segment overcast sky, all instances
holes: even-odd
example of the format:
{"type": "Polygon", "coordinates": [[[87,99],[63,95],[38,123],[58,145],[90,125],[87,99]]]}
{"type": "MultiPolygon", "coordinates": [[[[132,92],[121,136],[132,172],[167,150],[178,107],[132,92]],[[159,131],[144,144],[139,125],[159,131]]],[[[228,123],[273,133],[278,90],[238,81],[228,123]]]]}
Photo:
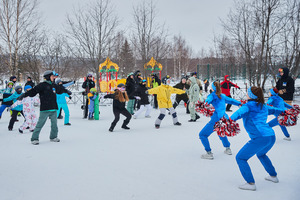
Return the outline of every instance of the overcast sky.
{"type": "MultiPolygon", "coordinates": [[[[212,46],[212,40],[214,32],[220,34],[222,30],[219,18],[225,18],[230,9],[233,5],[233,0],[158,0],[154,1],[158,10],[158,19],[160,23],[165,23],[169,31],[170,36],[180,34],[186,39],[188,43],[193,49],[196,54],[202,47],[206,49],[212,46]]],[[[93,1],[95,0],[40,0],[40,6],[45,23],[46,26],[50,29],[58,32],[63,31],[63,24],[66,18],[66,13],[71,13],[74,6],[82,5],[87,2],[93,1]]],[[[115,5],[115,9],[119,18],[121,21],[120,28],[130,27],[130,26],[133,21],[132,11],[133,5],[136,5],[143,0],[111,0],[112,4],[115,5]]]]}

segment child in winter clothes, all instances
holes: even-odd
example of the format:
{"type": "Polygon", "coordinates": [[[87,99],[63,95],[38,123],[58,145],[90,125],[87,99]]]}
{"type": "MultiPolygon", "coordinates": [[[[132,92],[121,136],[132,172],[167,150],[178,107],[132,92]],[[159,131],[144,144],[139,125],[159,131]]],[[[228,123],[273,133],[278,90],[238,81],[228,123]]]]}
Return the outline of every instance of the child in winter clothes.
{"type": "MultiPolygon", "coordinates": [[[[283,99],[278,95],[278,91],[275,87],[274,89],[271,89],[269,94],[270,96],[267,102],[267,105],[270,105],[274,107],[282,110],[286,110],[293,107],[286,103],[285,103],[283,99]]],[[[291,139],[286,127],[285,126],[281,126],[278,122],[278,118],[277,120],[278,115],[275,115],[275,118],[269,122],[268,123],[270,127],[273,127],[279,125],[281,129],[285,136],[284,140],[291,141],[291,139]]]]}
{"type": "MultiPolygon", "coordinates": [[[[22,109],[23,111],[23,106],[21,105],[19,105],[11,109],[12,113],[8,128],[9,131],[12,131],[14,123],[16,122],[17,118],[17,116],[19,112],[24,116],[23,112],[22,109]]],[[[5,102],[11,101],[16,102],[18,97],[22,94],[22,87],[20,86],[16,86],[15,88],[15,92],[10,96],[7,98],[3,99],[4,103],[5,102]]]]}
{"type": "MultiPolygon", "coordinates": [[[[67,97],[71,99],[71,95],[70,97],[67,93],[63,93],[61,94],[56,94],[57,100],[58,109],[57,112],[57,118],[58,118],[60,114],[60,110],[62,109],[64,111],[65,115],[64,121],[64,125],[71,125],[71,123],[69,123],[69,119],[70,115],[68,107],[66,100],[66,96],[67,97]]],[[[56,84],[59,85],[63,85],[63,81],[62,83],[61,79],[57,78],[55,81],[56,84]]]]}
{"type": "MultiPolygon", "coordinates": [[[[7,84],[7,85],[6,89],[1,90],[0,93],[3,93],[3,99],[8,97],[12,95],[13,93],[13,89],[14,83],[11,81],[10,80],[7,84]]],[[[4,108],[10,107],[13,103],[13,101],[3,101],[2,99],[2,104],[0,108],[0,119],[1,119],[3,111],[6,109],[4,108]]]]}
{"type": "Polygon", "coordinates": [[[88,94],[88,102],[89,100],[88,105],[89,113],[88,120],[92,120],[94,119],[93,114],[94,116],[94,108],[95,100],[97,97],[97,92],[96,88],[91,88],[89,93],[88,94]]]}
{"type": "Polygon", "coordinates": [[[173,120],[173,124],[179,126],[182,124],[180,123],[179,123],[177,118],[177,114],[174,108],[173,107],[171,99],[171,94],[173,93],[178,94],[182,94],[186,91],[179,89],[174,88],[168,84],[170,84],[170,79],[168,79],[165,81],[166,85],[163,84],[155,88],[150,89],[148,90],[148,94],[157,94],[157,96],[158,106],[160,110],[160,114],[158,117],[155,122],[155,126],[157,129],[160,128],[161,121],[164,119],[165,115],[167,109],[169,109],[171,114],[172,114],[173,120]]]}
{"type": "Polygon", "coordinates": [[[134,120],[135,119],[146,109],[145,117],[147,118],[151,118],[150,113],[152,109],[152,108],[148,99],[148,94],[146,94],[146,92],[148,89],[146,86],[146,80],[145,79],[141,81],[140,81],[139,85],[137,89],[136,95],[140,98],[140,108],[133,116],[134,120]]]}
{"type": "Polygon", "coordinates": [[[266,123],[268,115],[273,114],[277,115],[284,111],[268,106],[264,105],[264,99],[263,92],[261,88],[252,86],[248,90],[248,103],[245,104],[231,116],[231,120],[235,121],[243,117],[244,126],[249,135],[250,139],[241,149],[236,156],[236,160],[240,170],[243,177],[247,183],[238,187],[241,189],[248,190],[256,190],[255,182],[249,165],[247,161],[256,154],[258,158],[270,176],[266,177],[265,179],[272,182],[277,183],[278,181],[277,174],[274,167],[266,154],[272,147],[276,141],[274,130],[266,123]]]}
{"type": "Polygon", "coordinates": [[[190,113],[191,117],[192,118],[188,121],[191,122],[195,122],[198,118],[199,120],[200,116],[196,114],[195,108],[195,104],[200,100],[200,89],[197,83],[196,78],[192,76],[192,77],[189,78],[190,86],[189,91],[188,89],[189,104],[187,105],[189,108],[190,113]]]}
{"type": "Polygon", "coordinates": [[[38,145],[39,143],[39,135],[42,128],[46,122],[49,117],[51,121],[51,125],[50,140],[52,142],[60,142],[60,139],[56,136],[58,135],[57,118],[57,111],[58,107],[57,105],[56,94],[69,93],[67,94],[71,95],[71,92],[67,90],[61,85],[57,85],[53,83],[54,79],[54,74],[56,73],[50,70],[48,70],[44,72],[44,77],[45,81],[39,84],[32,89],[26,92],[24,95],[20,96],[18,100],[23,100],[21,99],[28,96],[33,97],[39,94],[40,102],[41,102],[40,109],[40,115],[36,126],[33,132],[31,139],[31,143],[34,145],[38,145]]]}
{"type": "MultiPolygon", "coordinates": [[[[23,113],[25,117],[25,119],[24,123],[20,126],[19,131],[21,133],[29,127],[29,131],[32,133],[37,123],[37,116],[35,112],[34,103],[39,104],[40,102],[38,98],[36,97],[25,97],[27,98],[23,98],[21,101],[17,101],[10,107],[13,108],[14,108],[20,105],[23,105],[23,113]]],[[[25,92],[31,90],[32,88],[32,86],[31,85],[27,85],[23,88],[25,92]]]]}
{"type": "MultiPolygon", "coordinates": [[[[213,159],[213,154],[212,154],[208,138],[213,132],[215,123],[219,121],[222,117],[224,117],[228,119],[228,115],[225,112],[225,104],[228,103],[233,104],[239,106],[241,103],[238,101],[228,97],[223,94],[221,94],[221,89],[220,84],[218,81],[214,81],[211,85],[212,89],[213,92],[209,95],[208,96],[205,102],[209,104],[212,104],[215,109],[214,113],[211,117],[211,119],[201,131],[200,130],[199,136],[202,143],[207,153],[202,155],[201,158],[204,159],[213,159]]],[[[230,147],[230,144],[226,136],[224,137],[220,137],[219,135],[220,140],[222,141],[223,145],[226,149],[225,149],[224,153],[230,155],[232,154],[230,147]]]]}
{"type": "Polygon", "coordinates": [[[128,101],[129,101],[129,99],[125,90],[125,85],[121,83],[122,84],[118,84],[117,89],[116,89],[114,94],[108,94],[103,97],[105,98],[109,98],[113,99],[113,111],[115,118],[111,125],[109,129],[110,132],[113,132],[114,128],[119,120],[120,118],[120,114],[124,115],[126,118],[123,123],[122,126],[122,128],[127,130],[129,129],[131,129],[127,126],[130,121],[131,117],[131,115],[125,107],[125,102],[128,101]]]}

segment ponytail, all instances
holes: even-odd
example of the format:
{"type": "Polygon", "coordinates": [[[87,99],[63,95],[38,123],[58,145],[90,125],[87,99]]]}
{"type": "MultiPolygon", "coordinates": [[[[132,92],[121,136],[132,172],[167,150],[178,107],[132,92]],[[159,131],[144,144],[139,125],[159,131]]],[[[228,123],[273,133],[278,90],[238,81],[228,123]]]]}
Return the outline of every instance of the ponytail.
{"type": "Polygon", "coordinates": [[[256,101],[258,104],[259,105],[260,103],[261,107],[262,108],[265,102],[264,101],[264,97],[262,88],[254,86],[251,87],[251,91],[257,98],[252,100],[256,101]]]}
{"type": "Polygon", "coordinates": [[[215,94],[216,92],[216,94],[219,98],[220,100],[221,98],[221,87],[219,82],[218,81],[214,81],[213,85],[216,87],[215,94]]]}

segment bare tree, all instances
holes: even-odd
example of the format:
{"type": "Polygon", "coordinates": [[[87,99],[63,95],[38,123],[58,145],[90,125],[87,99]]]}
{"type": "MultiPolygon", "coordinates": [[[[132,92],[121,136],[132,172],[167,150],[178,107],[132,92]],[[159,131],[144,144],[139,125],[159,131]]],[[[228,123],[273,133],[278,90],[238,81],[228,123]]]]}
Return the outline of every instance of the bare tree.
{"type": "Polygon", "coordinates": [[[172,56],[174,64],[174,72],[173,77],[178,78],[183,74],[187,74],[187,73],[189,70],[190,63],[192,54],[192,50],[191,47],[188,46],[185,39],[180,35],[176,36],[175,35],[173,39],[172,52],[172,56]]]}
{"type": "Polygon", "coordinates": [[[144,64],[149,61],[151,57],[155,57],[155,59],[159,60],[166,56],[169,49],[169,45],[167,41],[167,32],[164,26],[159,24],[156,20],[157,10],[155,6],[151,0],[148,4],[144,0],[142,3],[133,8],[133,15],[134,19],[131,39],[133,44],[136,51],[136,55],[137,55],[139,60],[140,58],[144,64]]]}
{"type": "Polygon", "coordinates": [[[24,43],[32,33],[34,33],[38,28],[40,24],[39,19],[37,12],[37,0],[0,0],[0,41],[2,41],[5,46],[3,46],[5,54],[8,54],[9,58],[6,63],[7,66],[11,74],[16,74],[19,69],[18,65],[19,61],[19,57],[20,51],[24,43]]]}
{"type": "MultiPolygon", "coordinates": [[[[112,6],[108,0],[96,0],[96,1],[84,7],[79,8],[73,11],[72,15],[67,15],[67,34],[70,40],[70,43],[73,50],[73,54],[78,58],[81,58],[82,63],[91,71],[96,74],[97,81],[99,79],[99,75],[98,71],[99,64],[104,61],[104,58],[109,55],[109,50],[113,41],[115,37],[118,20],[112,7],[112,6]]],[[[99,86],[97,83],[97,89],[99,86]]]]}

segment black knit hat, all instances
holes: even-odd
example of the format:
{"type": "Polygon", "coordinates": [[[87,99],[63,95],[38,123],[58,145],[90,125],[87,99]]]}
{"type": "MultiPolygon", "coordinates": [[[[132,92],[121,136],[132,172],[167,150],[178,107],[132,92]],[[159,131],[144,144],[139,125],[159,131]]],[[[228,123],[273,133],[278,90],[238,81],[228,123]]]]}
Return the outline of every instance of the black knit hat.
{"type": "Polygon", "coordinates": [[[122,83],[121,83],[116,86],[118,87],[124,87],[126,86],[122,83]]]}

